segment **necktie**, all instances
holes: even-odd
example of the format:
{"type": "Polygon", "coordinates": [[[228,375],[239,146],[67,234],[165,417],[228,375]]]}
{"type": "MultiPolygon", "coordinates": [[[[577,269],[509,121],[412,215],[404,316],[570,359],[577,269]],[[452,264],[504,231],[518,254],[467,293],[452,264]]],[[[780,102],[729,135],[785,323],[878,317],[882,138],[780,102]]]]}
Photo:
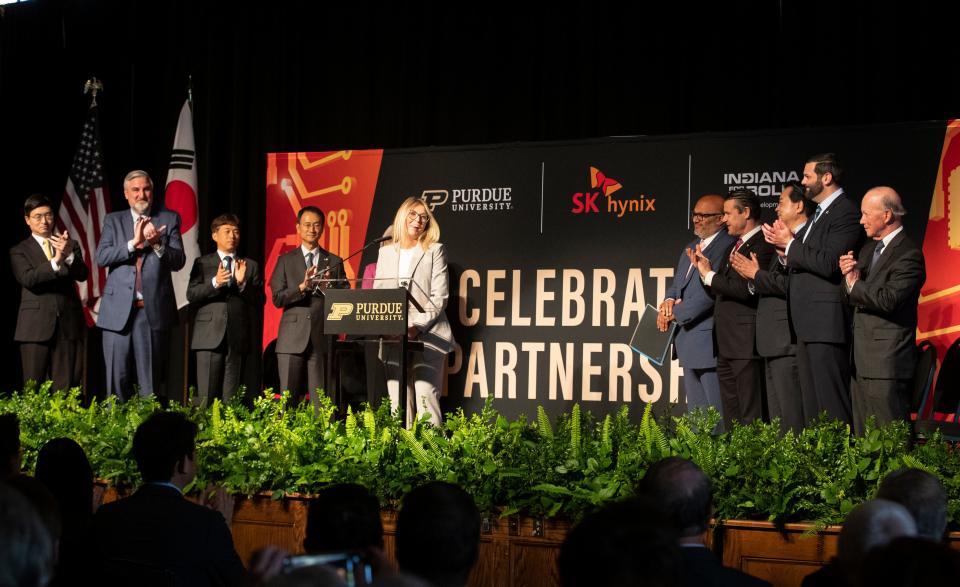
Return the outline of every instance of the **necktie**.
{"type": "Polygon", "coordinates": [[[806,227],[806,229],[801,242],[805,242],[814,225],[820,216],[822,214],[823,210],[819,204],[816,208],[812,219],[806,227]]]}
{"type": "Polygon", "coordinates": [[[55,254],[52,245],[49,239],[44,239],[43,244],[43,248],[48,260],[54,259],[55,254]]]}
{"type": "MultiPolygon", "coordinates": [[[[308,252],[306,256],[306,263],[307,269],[314,266],[314,253],[312,252],[308,252]]],[[[309,294],[311,290],[309,288],[305,293],[309,294]]]]}
{"type": "Polygon", "coordinates": [[[742,238],[738,238],[735,245],[731,251],[728,261],[728,265],[732,264],[732,260],[739,250],[743,243],[742,238]]]}
{"type": "Polygon", "coordinates": [[[879,259],[883,249],[884,249],[884,243],[881,239],[878,243],[873,253],[871,261],[870,267],[871,271],[875,266],[879,259]]]}
{"type": "Polygon", "coordinates": [[[142,253],[142,249],[137,251],[136,269],[135,282],[135,291],[138,297],[142,299],[142,266],[144,258],[142,253]]]}
{"type": "Polygon", "coordinates": [[[233,275],[232,266],[233,261],[232,256],[228,255],[223,258],[225,264],[225,268],[230,275],[228,282],[228,286],[235,285],[235,280],[233,275]]]}

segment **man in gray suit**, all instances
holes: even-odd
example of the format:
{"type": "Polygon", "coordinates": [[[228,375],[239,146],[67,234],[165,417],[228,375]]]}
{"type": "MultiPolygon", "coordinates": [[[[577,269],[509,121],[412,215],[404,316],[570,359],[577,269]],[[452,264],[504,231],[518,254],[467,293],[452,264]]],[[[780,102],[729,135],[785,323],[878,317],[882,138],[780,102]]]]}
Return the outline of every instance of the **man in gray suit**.
{"type": "Polygon", "coordinates": [[[294,399],[301,399],[309,392],[315,408],[319,407],[318,390],[323,388],[328,346],[327,337],[323,335],[323,289],[331,286],[330,282],[318,282],[317,279],[343,279],[344,273],[342,259],[323,249],[318,243],[324,228],[324,213],[316,207],[308,206],[299,211],[296,229],[302,245],[280,256],[270,280],[272,299],[275,306],[283,309],[276,344],[276,350],[281,389],[290,391],[294,399]]]}
{"type": "Polygon", "coordinates": [[[689,255],[699,245],[703,253],[714,266],[718,266],[731,249],[736,239],[728,234],[722,221],[723,211],[723,196],[710,194],[702,196],[695,204],[692,219],[697,239],[688,244],[681,253],[672,284],[666,291],[666,296],[659,309],[658,325],[662,331],[666,331],[672,321],[678,323],[674,343],[674,352],[683,367],[687,409],[714,407],[723,415],[716,365],[716,352],[713,333],[714,323],[713,317],[714,301],[705,291],[697,270],[691,263],[689,255]]]}
{"type": "MultiPolygon", "coordinates": [[[[784,263],[774,254],[764,270],[760,268],[760,263],[755,254],[750,259],[740,256],[733,256],[731,260],[732,267],[749,282],[749,287],[759,295],[756,320],[756,342],[758,354],[764,358],[768,412],[770,419],[779,418],[781,431],[791,430],[798,433],[817,412],[818,404],[804,406],[799,381],[799,374],[796,359],[796,334],[790,322],[787,298],[789,274],[784,263]]],[[[804,197],[804,190],[799,183],[793,182],[782,188],[776,215],[794,234],[800,234],[815,206],[814,202],[804,197]]]]}
{"type": "Polygon", "coordinates": [[[180,231],[180,216],[175,212],[163,209],[153,210],[153,183],[146,171],[136,170],[126,174],[123,185],[129,208],[108,214],[105,218],[100,240],[96,252],[97,265],[110,269],[102,297],[97,324],[103,331],[103,349],[106,367],[107,393],[116,395],[123,401],[131,396],[133,387],[128,368],[132,354],[135,362],[140,394],[146,396],[160,392],[169,329],[178,322],[178,317],[171,273],[184,267],[185,259],[180,231]]]}
{"type": "Polygon", "coordinates": [[[262,278],[257,262],[236,255],[240,239],[240,221],[234,214],[223,214],[214,219],[211,225],[212,239],[217,245],[217,251],[195,259],[186,296],[196,308],[191,348],[196,351],[197,365],[197,403],[205,405],[210,397],[220,397],[225,402],[229,402],[241,381],[245,356],[249,351],[251,317],[258,305],[262,306],[262,278]]]}
{"type": "Polygon", "coordinates": [[[925,266],[922,250],[903,232],[902,217],[906,212],[899,196],[892,188],[880,186],[868,191],[861,202],[861,223],[869,240],[854,259],[853,250],[840,257],[839,264],[845,279],[844,289],[854,310],[853,329],[853,358],[854,374],[852,385],[853,422],[856,433],[862,434],[868,417],[874,414],[878,424],[907,418],[910,400],[910,386],[914,373],[916,357],[917,302],[925,277],[925,266]]]}

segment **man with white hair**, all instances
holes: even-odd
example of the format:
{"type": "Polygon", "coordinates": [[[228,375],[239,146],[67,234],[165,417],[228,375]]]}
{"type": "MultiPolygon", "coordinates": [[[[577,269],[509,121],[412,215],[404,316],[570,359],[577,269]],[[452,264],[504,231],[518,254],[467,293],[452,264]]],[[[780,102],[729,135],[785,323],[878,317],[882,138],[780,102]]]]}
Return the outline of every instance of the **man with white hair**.
{"type": "Polygon", "coordinates": [[[854,430],[862,435],[868,417],[874,415],[878,425],[907,417],[916,358],[917,299],[925,279],[925,265],[921,248],[903,232],[902,217],[906,213],[899,195],[892,188],[881,186],[869,190],[862,199],[860,221],[869,239],[855,258],[852,250],[840,257],[839,264],[845,279],[844,289],[854,310],[853,325],[853,381],[851,393],[854,430]]]}
{"type": "Polygon", "coordinates": [[[180,217],[176,212],[153,206],[153,183],[146,171],[137,170],[129,172],[123,181],[124,192],[129,208],[108,214],[105,218],[100,241],[96,251],[97,264],[110,270],[101,300],[97,326],[103,330],[103,349],[106,368],[107,393],[116,395],[122,402],[133,394],[133,382],[128,371],[131,355],[134,360],[140,395],[145,396],[160,392],[168,330],[178,322],[177,307],[170,273],[184,267],[185,259],[180,231],[180,217]]]}

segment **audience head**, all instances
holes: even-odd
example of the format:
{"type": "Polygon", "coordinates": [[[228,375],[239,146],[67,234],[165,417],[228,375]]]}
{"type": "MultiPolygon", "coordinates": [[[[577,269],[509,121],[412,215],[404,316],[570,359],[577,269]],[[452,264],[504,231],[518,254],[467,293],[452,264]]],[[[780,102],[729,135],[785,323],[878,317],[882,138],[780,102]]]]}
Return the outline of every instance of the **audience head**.
{"type": "Polygon", "coordinates": [[[712,486],[709,477],[693,462],[677,457],[669,457],[652,464],[639,484],[638,493],[659,505],[668,522],[681,539],[698,539],[707,531],[712,513],[712,486]]]}
{"type": "Polygon", "coordinates": [[[879,585],[887,585],[927,587],[954,584],[960,576],[960,553],[945,544],[918,537],[900,537],[870,551],[866,556],[860,571],[860,585],[868,586],[879,585]]]}
{"type": "Polygon", "coordinates": [[[21,459],[22,455],[20,441],[20,427],[17,415],[12,413],[0,414],[0,480],[10,477],[19,473],[21,466],[21,459]]]}
{"type": "Polygon", "coordinates": [[[421,578],[435,586],[458,586],[466,584],[471,570],[477,559],[479,548],[480,514],[471,496],[458,486],[443,482],[435,481],[423,485],[413,490],[403,498],[397,521],[396,540],[396,555],[401,571],[421,578]]]}
{"type": "Polygon", "coordinates": [[[876,499],[863,503],[852,510],[845,520],[839,536],[837,559],[847,576],[853,578],[858,574],[865,556],[873,549],[886,544],[899,536],[917,536],[916,524],[910,514],[902,505],[883,499],[876,499]]]}
{"type": "Polygon", "coordinates": [[[59,507],[54,495],[48,490],[44,484],[35,478],[27,475],[15,475],[5,481],[7,485],[19,492],[31,505],[39,517],[54,544],[59,540],[62,528],[59,507]]]}
{"type": "Polygon", "coordinates": [[[310,503],[305,537],[303,545],[306,552],[315,553],[330,551],[359,550],[370,548],[383,548],[383,530],[380,514],[380,503],[364,486],[356,484],[338,484],[323,489],[315,500],[310,503]]]}
{"type": "Polygon", "coordinates": [[[65,530],[79,526],[93,515],[93,473],[89,462],[81,446],[70,438],[58,438],[49,441],[41,448],[38,454],[35,472],[36,479],[44,484],[57,500],[65,530]]]}
{"type": "Polygon", "coordinates": [[[194,462],[195,440],[198,429],[196,424],[187,419],[184,414],[177,412],[155,412],[137,428],[133,441],[133,455],[144,482],[168,482],[174,479],[188,483],[192,478],[194,471],[194,462]]]}
{"type": "Polygon", "coordinates": [[[643,497],[613,503],[586,517],[571,530],[561,548],[558,563],[561,586],[566,587],[594,587],[640,585],[651,586],[665,586],[682,585],[682,560],[676,534],[672,529],[659,504],[643,497]]]}
{"type": "Polygon", "coordinates": [[[947,496],[943,485],[936,476],[919,469],[909,468],[902,468],[889,474],[882,480],[876,498],[898,503],[908,510],[916,523],[919,536],[938,541],[943,538],[947,524],[947,496]]]}
{"type": "Polygon", "coordinates": [[[0,585],[13,585],[25,587],[40,587],[48,584],[52,574],[54,561],[53,540],[31,503],[17,490],[0,482],[0,553],[0,585]]]}

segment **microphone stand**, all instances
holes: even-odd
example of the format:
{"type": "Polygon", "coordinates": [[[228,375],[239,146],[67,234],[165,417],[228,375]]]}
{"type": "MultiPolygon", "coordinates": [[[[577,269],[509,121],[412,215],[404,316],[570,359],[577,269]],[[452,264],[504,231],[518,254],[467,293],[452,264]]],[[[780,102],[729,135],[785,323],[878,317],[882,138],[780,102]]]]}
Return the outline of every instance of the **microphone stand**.
{"type": "MultiPolygon", "coordinates": [[[[346,261],[361,253],[373,245],[381,243],[392,238],[388,236],[380,237],[367,243],[361,248],[341,260],[333,265],[329,265],[322,270],[317,272],[322,275],[340,268],[344,265],[346,261]]],[[[321,283],[319,280],[314,286],[313,293],[318,293],[321,288],[321,283]]],[[[327,279],[326,283],[340,280],[327,279]]]]}

